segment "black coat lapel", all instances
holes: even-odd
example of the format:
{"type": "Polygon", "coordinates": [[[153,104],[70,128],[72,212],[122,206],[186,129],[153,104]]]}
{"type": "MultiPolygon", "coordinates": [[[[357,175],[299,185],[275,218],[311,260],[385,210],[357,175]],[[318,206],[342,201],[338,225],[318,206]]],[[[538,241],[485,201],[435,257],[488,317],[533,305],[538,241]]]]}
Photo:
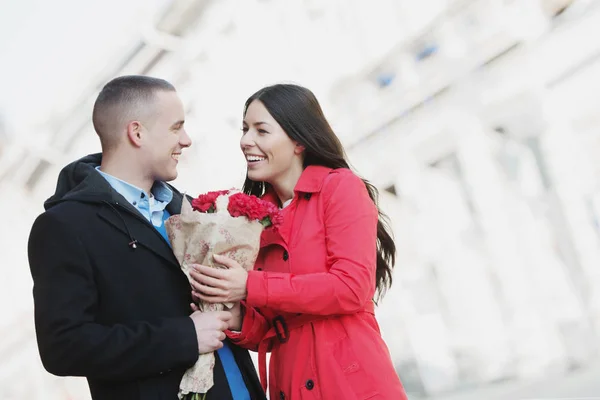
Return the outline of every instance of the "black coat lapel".
{"type": "MultiPolygon", "coordinates": [[[[167,206],[166,208],[170,215],[176,215],[181,213],[182,200],[184,199],[184,196],[171,186],[169,186],[173,192],[173,197],[171,201],[167,206]]],[[[191,198],[185,194],[185,198],[191,203],[191,198]]]]}
{"type": "Polygon", "coordinates": [[[120,203],[113,208],[107,205],[98,211],[98,216],[123,234],[123,245],[132,247],[129,245],[134,239],[136,242],[136,246],[142,246],[153,252],[178,268],[180,268],[179,264],[173,253],[171,248],[159,232],[147,221],[144,218],[133,206],[127,207],[121,207],[120,203]]]}

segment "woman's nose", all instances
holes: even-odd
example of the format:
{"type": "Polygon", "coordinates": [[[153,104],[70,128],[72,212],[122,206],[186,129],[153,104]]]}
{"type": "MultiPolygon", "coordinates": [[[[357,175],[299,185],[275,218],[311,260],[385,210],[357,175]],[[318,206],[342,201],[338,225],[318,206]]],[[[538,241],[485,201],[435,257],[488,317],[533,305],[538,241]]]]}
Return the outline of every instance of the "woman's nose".
{"type": "Polygon", "coordinates": [[[243,135],[241,139],[240,140],[240,144],[242,148],[243,149],[248,148],[254,145],[254,142],[250,135],[248,133],[244,135],[243,135]]]}

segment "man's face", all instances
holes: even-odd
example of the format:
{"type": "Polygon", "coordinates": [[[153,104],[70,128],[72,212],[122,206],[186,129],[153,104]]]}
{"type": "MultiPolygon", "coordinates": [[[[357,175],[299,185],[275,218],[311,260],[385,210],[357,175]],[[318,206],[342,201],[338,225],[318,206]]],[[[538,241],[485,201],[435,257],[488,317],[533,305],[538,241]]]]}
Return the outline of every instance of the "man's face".
{"type": "Polygon", "coordinates": [[[145,138],[142,148],[142,156],[150,177],[156,181],[172,181],[178,176],[177,167],[179,157],[183,149],[191,145],[191,140],[184,127],[185,116],[182,102],[175,91],[157,91],[155,95],[155,101],[148,119],[143,125],[145,138]]]}

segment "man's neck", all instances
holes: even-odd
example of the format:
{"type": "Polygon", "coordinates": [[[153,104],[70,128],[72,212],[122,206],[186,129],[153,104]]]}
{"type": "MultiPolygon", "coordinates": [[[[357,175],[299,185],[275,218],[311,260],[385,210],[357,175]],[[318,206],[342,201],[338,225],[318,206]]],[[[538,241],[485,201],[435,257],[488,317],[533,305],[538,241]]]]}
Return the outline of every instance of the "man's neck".
{"type": "Polygon", "coordinates": [[[125,161],[118,161],[121,160],[128,160],[128,157],[107,157],[103,156],[102,162],[100,168],[101,171],[141,189],[151,196],[151,189],[154,184],[154,180],[144,175],[140,170],[139,166],[135,165],[125,165],[128,164],[132,164],[125,161]]]}

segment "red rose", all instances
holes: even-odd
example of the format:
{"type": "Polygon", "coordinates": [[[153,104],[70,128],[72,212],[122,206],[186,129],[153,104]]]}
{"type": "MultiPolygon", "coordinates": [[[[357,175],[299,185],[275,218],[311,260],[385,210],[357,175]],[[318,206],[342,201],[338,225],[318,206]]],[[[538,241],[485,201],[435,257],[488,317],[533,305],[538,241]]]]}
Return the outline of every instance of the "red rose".
{"type": "Polygon", "coordinates": [[[278,225],[280,218],[275,217],[275,218],[270,217],[280,214],[279,209],[274,205],[255,196],[241,193],[232,194],[229,198],[228,212],[234,217],[244,216],[251,220],[255,220],[261,222],[264,226],[277,225],[273,223],[274,219],[278,225]]]}
{"type": "Polygon", "coordinates": [[[214,191],[203,194],[192,200],[192,208],[197,211],[204,212],[214,212],[216,207],[216,199],[220,196],[230,192],[227,190],[223,190],[221,191],[214,191]]]}
{"type": "MultiPolygon", "coordinates": [[[[276,229],[282,222],[282,216],[278,207],[271,203],[263,200],[255,196],[246,194],[241,192],[237,192],[229,196],[228,211],[232,217],[245,217],[249,219],[261,222],[265,227],[272,226],[276,229]]],[[[216,199],[222,195],[228,194],[231,191],[225,190],[220,191],[215,191],[200,195],[196,198],[192,200],[192,208],[197,211],[211,213],[216,211],[216,199]]]]}

